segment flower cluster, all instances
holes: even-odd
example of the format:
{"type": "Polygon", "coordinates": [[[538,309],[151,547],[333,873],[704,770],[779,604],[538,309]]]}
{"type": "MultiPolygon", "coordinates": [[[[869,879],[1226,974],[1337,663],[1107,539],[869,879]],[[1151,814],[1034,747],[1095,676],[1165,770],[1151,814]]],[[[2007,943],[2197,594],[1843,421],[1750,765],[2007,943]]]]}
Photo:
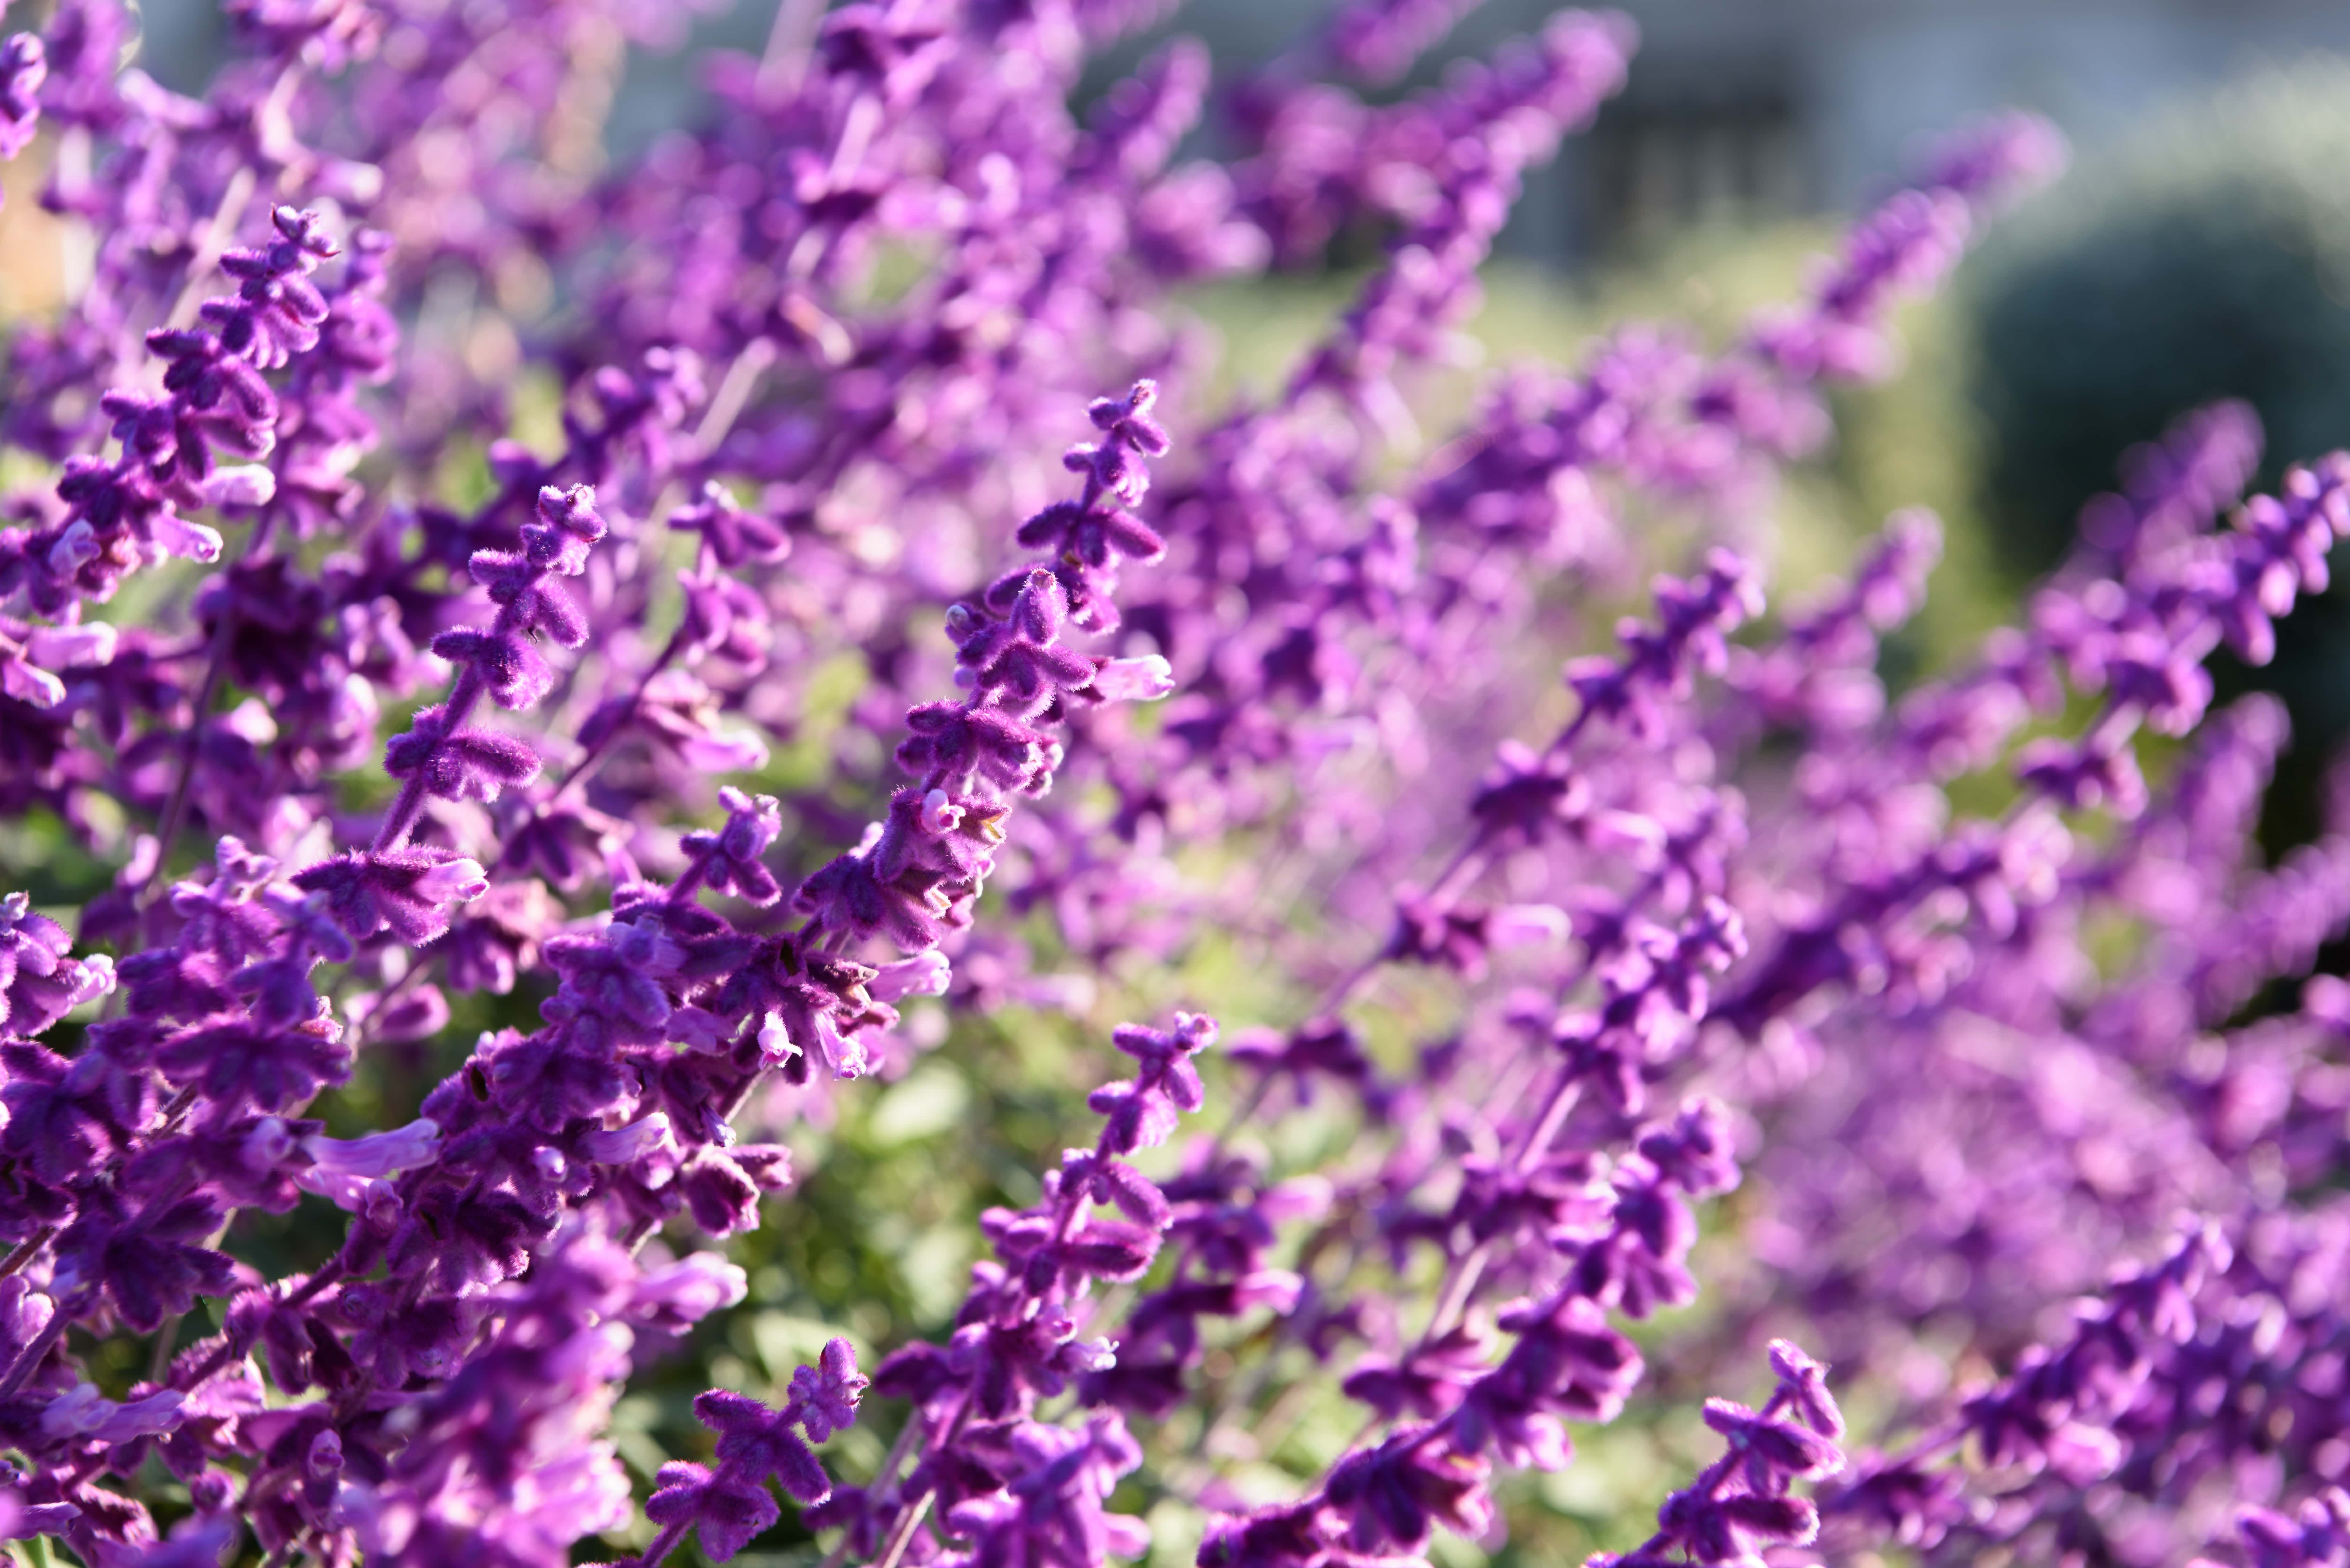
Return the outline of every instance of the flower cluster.
{"type": "Polygon", "coordinates": [[[1598,1568],[1758,1563],[1794,1551],[2340,1566],[2349,1538],[2350,987],[2315,970],[2350,930],[2350,792],[2331,791],[2311,841],[2268,853],[2261,799],[2290,731],[2272,698],[2220,699],[2217,659],[2257,670],[2350,529],[2350,455],[2304,454],[2265,495],[2258,420],[2220,402],[2128,453],[2056,571],[1973,657],[1924,670],[1908,636],[1944,542],[1929,514],[1896,512],[1839,580],[1772,600],[1774,481],[1829,443],[1839,389],[1898,371],[1897,314],[2063,155],[2046,125],[2003,115],[1936,147],[1788,299],[1715,343],[1673,326],[1612,328],[1569,367],[1511,363],[1459,396],[1456,348],[1520,185],[1623,87],[1638,39],[1622,17],[1571,12],[1428,85],[1388,92],[1470,7],[1455,0],[1347,0],[1275,59],[1221,88],[1201,47],[1125,47],[1159,9],[1125,0],[786,2],[762,56],[712,55],[691,122],[608,161],[600,121],[632,46],[666,43],[663,10],[624,0],[224,0],[229,56],[199,98],[126,66],[126,0],[58,0],[0,41],[0,160],[21,160],[65,263],[56,307],[0,325],[0,1537],[99,1564],[670,1563],[815,1544],[830,1568],[1087,1568],[1192,1547],[1207,1568],[1425,1564],[1439,1534],[1545,1548],[1544,1503],[1513,1472],[1562,1472],[1768,1359],[1768,1397],[1697,1407],[1724,1449],[1598,1568]],[[1213,404],[1201,283],[1376,254],[1351,297],[1265,392],[1213,404]],[[858,1161],[951,1164],[950,1136],[982,1172],[877,1216],[858,1161]]]}

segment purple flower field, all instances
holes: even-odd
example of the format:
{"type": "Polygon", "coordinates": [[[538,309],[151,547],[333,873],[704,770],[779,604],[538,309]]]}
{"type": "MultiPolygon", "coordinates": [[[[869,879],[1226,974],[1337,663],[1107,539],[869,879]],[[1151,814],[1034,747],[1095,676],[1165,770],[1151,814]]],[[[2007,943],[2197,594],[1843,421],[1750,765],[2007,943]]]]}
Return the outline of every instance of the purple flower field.
{"type": "Polygon", "coordinates": [[[762,1563],[806,1568],[1344,1568],[1966,1563],[2350,1567],[2350,986],[2319,966],[2350,923],[2350,774],[2308,843],[2262,850],[2262,795],[2292,734],[2276,698],[2220,699],[2212,668],[2263,667],[2350,524],[2350,454],[2273,453],[2245,403],[2211,402],[2126,452],[2012,621],[1950,660],[1908,643],[1945,543],[1931,512],[1895,511],[1830,581],[1777,587],[1772,520],[1856,389],[1902,371],[1901,307],[1944,285],[2012,202],[2064,176],[2064,140],[2021,112],[1949,129],[1784,297],[1730,333],[1614,324],[1566,361],[1463,358],[1485,266],[1523,187],[1638,70],[1630,23],[1580,11],[1441,76],[1411,75],[1464,0],[1345,0],[1277,58],[1218,77],[1152,0],[785,0],[764,54],[706,53],[690,122],[608,159],[598,129],[629,51],[675,42],[671,8],[641,0],[222,0],[233,52],[199,99],[141,70],[123,0],[18,0],[0,20],[0,131],[15,246],[39,235],[54,292],[0,329],[0,1548],[26,1565],[762,1563]],[[1278,381],[1236,381],[1195,307],[1209,286],[1318,268],[1354,246],[1367,261],[1278,381]]]}

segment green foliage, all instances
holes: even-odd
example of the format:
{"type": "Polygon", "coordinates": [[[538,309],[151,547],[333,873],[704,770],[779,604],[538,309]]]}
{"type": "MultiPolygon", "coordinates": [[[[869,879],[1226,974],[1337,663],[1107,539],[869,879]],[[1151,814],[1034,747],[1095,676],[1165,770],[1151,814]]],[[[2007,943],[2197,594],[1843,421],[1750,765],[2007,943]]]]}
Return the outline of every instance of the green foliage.
{"type": "MultiPolygon", "coordinates": [[[[2079,504],[2115,483],[2112,454],[2154,436],[2182,411],[2225,396],[2251,402],[2268,431],[2266,484],[2288,462],[2315,457],[2341,444],[2350,410],[2350,62],[2314,58],[2245,78],[2081,164],[1993,238],[1972,272],[1973,385],[1986,430],[1981,505],[2005,566],[2019,574],[2046,567],[2065,548],[2079,504]]],[[[2308,838],[2315,828],[2321,765],[2350,733],[2350,610],[2339,587],[2281,626],[2279,659],[2258,675],[2219,664],[2223,697],[2256,685],[2285,699],[2300,741],[2271,800],[2264,835],[2272,848],[2308,838]]]]}
{"type": "Polygon", "coordinates": [[[1971,291],[1981,343],[1975,384],[1991,431],[1984,475],[1988,515],[2021,565],[2047,566],[2068,537],[2064,524],[2085,496],[2111,485],[2113,455],[2194,406],[2225,396],[2251,401],[2269,431],[2272,473],[2288,459],[2328,451],[2350,424],[2350,381],[2341,374],[2350,338],[2350,62],[2314,59],[2244,79],[2079,165],[1986,244],[1971,291]]]}

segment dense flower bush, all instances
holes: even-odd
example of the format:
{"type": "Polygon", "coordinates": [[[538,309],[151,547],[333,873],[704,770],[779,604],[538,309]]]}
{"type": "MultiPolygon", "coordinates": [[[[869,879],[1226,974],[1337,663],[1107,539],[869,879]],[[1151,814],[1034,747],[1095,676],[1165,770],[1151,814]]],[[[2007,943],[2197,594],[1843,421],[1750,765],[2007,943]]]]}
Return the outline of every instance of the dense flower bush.
{"type": "Polygon", "coordinates": [[[1157,18],[1129,0],[784,5],[764,57],[708,60],[709,114],[618,168],[592,156],[616,58],[663,16],[615,0],[226,0],[238,50],[201,100],[125,67],[119,0],[59,0],[0,45],[0,153],[37,159],[70,257],[64,303],[12,328],[0,394],[0,797],[33,857],[0,909],[0,1532],[100,1563],[723,1562],[771,1531],[833,1563],[1081,1568],[1146,1554],[1220,1568],[1362,1568],[1501,1549],[1533,1504],[1512,1473],[1565,1471],[1615,1424],[1690,1422],[1703,1455],[1606,1564],[1729,1564],[1832,1556],[2340,1565],[2350,1547],[2348,985],[2300,976],[2350,920],[2350,815],[2272,866],[2250,836],[2285,725],[2265,698],[2211,711],[2214,650],[2257,664],[2350,524],[2350,457],[2317,455],[2253,498],[2257,423],[2222,403],[2131,453],[2024,618],[1954,668],[1895,682],[1877,669],[1940,552],[1930,515],[1894,515],[1838,585],[1765,607],[1773,478],[1832,440],[1830,391],[1896,370],[1895,306],[1942,278],[2003,200],[2056,172],[2061,144],[2021,116],[1960,131],[1865,215],[1802,294],[1720,347],[1665,327],[1615,331],[1574,367],[1507,367],[1457,426],[1422,427],[1519,182],[1620,88],[1636,40],[1621,19],[1576,13],[1428,88],[1386,93],[1462,6],[1354,0],[1285,57],[1212,93],[1202,51],[1173,42],[1073,117],[1087,59],[1157,18]],[[980,1221],[987,1253],[935,1335],[842,1334],[764,1387],[741,1362],[651,1461],[622,1411],[746,1298],[741,1251],[790,1211],[819,1131],[986,1029],[1036,1040],[1095,1027],[1083,1127],[1055,1122],[980,1221]],[[1280,387],[1217,405],[1188,286],[1316,259],[1366,234],[1384,256],[1280,387]],[[59,898],[71,856],[105,879],[59,898]],[[1346,1402],[1336,1442],[1300,1417],[1346,1402]],[[1184,157],[1211,110],[1220,157],[1184,157]]]}

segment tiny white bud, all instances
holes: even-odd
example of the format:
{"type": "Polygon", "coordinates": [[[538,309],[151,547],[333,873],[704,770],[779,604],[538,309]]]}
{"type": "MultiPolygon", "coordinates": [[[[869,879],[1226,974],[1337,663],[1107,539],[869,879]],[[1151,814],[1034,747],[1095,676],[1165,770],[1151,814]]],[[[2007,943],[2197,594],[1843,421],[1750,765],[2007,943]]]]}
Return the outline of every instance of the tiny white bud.
{"type": "Polygon", "coordinates": [[[51,709],[63,700],[66,694],[65,684],[55,675],[14,657],[0,664],[0,688],[10,697],[37,709],[51,709]]]}
{"type": "Polygon", "coordinates": [[[38,663],[52,670],[106,664],[113,659],[118,641],[117,628],[110,623],[96,622],[35,629],[26,639],[26,653],[38,663]]]}
{"type": "Polygon", "coordinates": [[[221,467],[199,484],[199,493],[206,504],[216,507],[264,505],[276,496],[276,477],[270,469],[255,463],[221,467]]]}
{"type": "Polygon", "coordinates": [[[799,1047],[792,1040],[780,1014],[770,1012],[765,1017],[758,1032],[758,1040],[763,1062],[769,1064],[776,1064],[799,1054],[799,1047]]]}
{"type": "Polygon", "coordinates": [[[414,887],[419,897],[434,903],[469,902],[487,892],[490,885],[482,865],[470,858],[460,857],[434,867],[421,875],[414,887]]]}
{"type": "Polygon", "coordinates": [[[1159,701],[1176,688],[1170,665],[1165,658],[1156,654],[1134,658],[1110,659],[1097,670],[1094,688],[1107,701],[1159,701]]]}
{"type": "Polygon", "coordinates": [[[944,790],[933,788],[925,794],[920,809],[920,819],[923,830],[934,836],[941,836],[960,826],[965,815],[963,808],[955,805],[944,790]]]}
{"type": "Polygon", "coordinates": [[[1503,906],[1494,911],[1487,930],[1490,944],[1498,950],[1562,940],[1571,929],[1571,919],[1565,910],[1552,905],[1535,903],[1503,906]]]}
{"type": "Polygon", "coordinates": [[[187,521],[166,510],[151,521],[150,527],[157,545],[166,555],[209,563],[218,560],[223,547],[222,535],[210,526],[187,521]]]}
{"type": "Polygon", "coordinates": [[[934,950],[881,966],[867,987],[868,992],[879,1002],[891,1002],[910,995],[943,995],[951,981],[951,968],[945,956],[934,950]]]}
{"type": "Polygon", "coordinates": [[[85,517],[70,524],[49,551],[45,563],[53,575],[63,576],[72,574],[84,563],[96,557],[99,552],[92,526],[85,517]]]}

